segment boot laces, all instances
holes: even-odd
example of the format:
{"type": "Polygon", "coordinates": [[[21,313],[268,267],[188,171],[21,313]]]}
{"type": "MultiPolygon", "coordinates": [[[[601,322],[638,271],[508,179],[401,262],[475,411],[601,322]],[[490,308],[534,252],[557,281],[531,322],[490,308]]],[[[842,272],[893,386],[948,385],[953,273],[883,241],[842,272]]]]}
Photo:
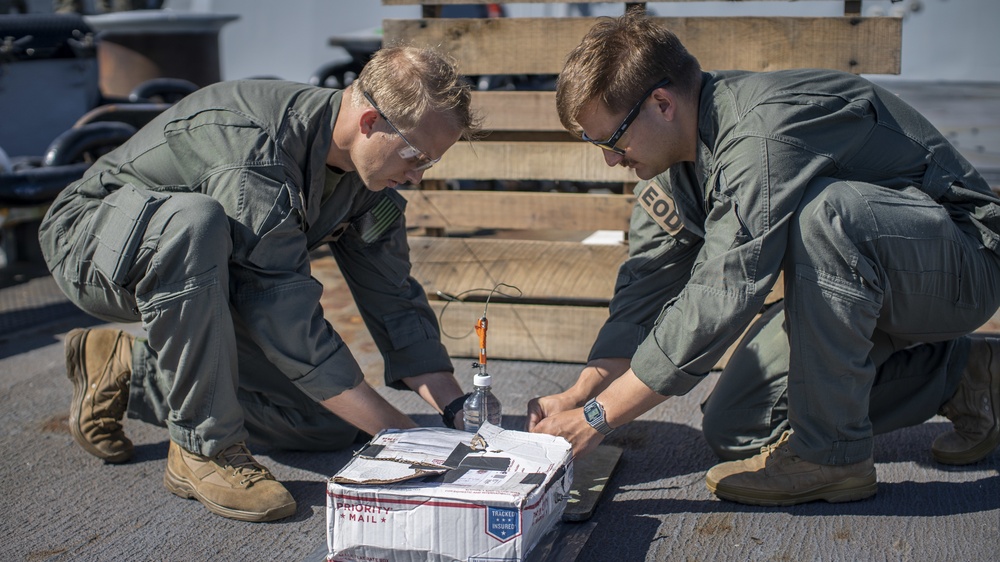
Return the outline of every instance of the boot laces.
{"type": "Polygon", "coordinates": [[[770,459],[778,460],[785,457],[794,458],[798,456],[788,447],[789,438],[792,432],[786,430],[776,442],[765,445],[760,450],[761,454],[770,459]]]}
{"type": "Polygon", "coordinates": [[[233,445],[221,452],[217,458],[218,462],[224,466],[232,468],[235,475],[241,476],[240,485],[245,485],[272,478],[269,471],[255,460],[245,444],[241,442],[233,445]]]}

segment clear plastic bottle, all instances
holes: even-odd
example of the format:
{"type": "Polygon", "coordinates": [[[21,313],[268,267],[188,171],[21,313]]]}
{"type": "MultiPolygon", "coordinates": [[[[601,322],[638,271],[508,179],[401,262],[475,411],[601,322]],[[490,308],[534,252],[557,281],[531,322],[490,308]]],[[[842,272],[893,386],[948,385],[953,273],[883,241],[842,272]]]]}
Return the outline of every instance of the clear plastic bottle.
{"type": "Polygon", "coordinates": [[[502,410],[500,400],[491,392],[491,376],[487,374],[475,374],[474,379],[474,390],[464,404],[464,416],[465,430],[473,433],[477,432],[481,425],[483,419],[496,426],[501,426],[502,410]]]}

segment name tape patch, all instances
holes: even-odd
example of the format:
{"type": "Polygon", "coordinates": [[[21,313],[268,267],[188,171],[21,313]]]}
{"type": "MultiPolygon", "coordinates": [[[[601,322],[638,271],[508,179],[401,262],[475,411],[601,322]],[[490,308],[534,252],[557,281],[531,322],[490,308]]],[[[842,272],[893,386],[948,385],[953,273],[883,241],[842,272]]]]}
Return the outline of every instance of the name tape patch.
{"type": "Polygon", "coordinates": [[[677,211],[675,202],[657,182],[651,181],[643,188],[638,197],[639,203],[660,227],[673,236],[683,228],[683,222],[677,211]]]}

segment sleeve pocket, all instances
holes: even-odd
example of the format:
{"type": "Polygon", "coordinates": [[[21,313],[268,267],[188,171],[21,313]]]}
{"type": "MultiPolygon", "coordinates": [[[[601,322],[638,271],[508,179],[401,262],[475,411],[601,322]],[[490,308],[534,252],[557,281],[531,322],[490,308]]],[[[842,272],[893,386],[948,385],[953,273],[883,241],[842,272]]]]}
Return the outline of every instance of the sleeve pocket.
{"type": "Polygon", "coordinates": [[[425,319],[414,310],[404,310],[383,317],[386,329],[394,350],[401,350],[414,344],[429,339],[428,331],[425,327],[425,319]]]}

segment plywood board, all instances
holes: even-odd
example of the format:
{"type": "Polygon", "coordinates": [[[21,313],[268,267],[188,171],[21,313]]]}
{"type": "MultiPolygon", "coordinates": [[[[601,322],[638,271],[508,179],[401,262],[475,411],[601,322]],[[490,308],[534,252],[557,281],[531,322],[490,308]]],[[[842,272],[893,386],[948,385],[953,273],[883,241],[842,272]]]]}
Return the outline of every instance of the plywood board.
{"type": "MultiPolygon", "coordinates": [[[[813,67],[837,69],[855,73],[899,74],[903,20],[896,18],[826,17],[742,17],[721,17],[653,18],[657,23],[674,32],[705,69],[741,69],[759,71],[813,67]]],[[[485,74],[559,74],[569,51],[576,46],[594,23],[593,18],[485,18],[481,19],[439,19],[383,20],[385,44],[400,43],[441,49],[456,57],[461,72],[472,75],[485,74]]]]}

